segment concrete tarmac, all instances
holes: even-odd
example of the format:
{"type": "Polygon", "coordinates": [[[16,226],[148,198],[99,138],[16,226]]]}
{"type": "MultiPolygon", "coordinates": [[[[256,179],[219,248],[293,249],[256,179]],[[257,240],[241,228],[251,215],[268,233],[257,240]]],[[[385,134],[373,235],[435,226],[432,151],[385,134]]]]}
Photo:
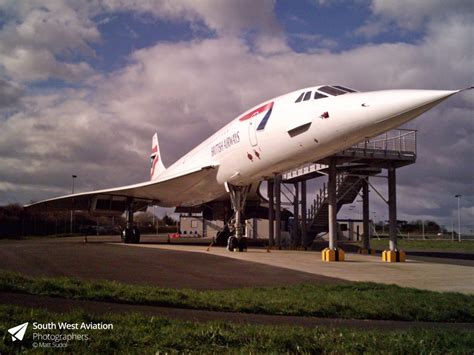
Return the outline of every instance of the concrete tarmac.
{"type": "Polygon", "coordinates": [[[42,238],[27,240],[0,240],[0,269],[18,272],[33,276],[65,276],[89,280],[110,280],[134,284],[144,284],[169,288],[216,289],[247,287],[274,286],[307,283],[345,283],[343,280],[300,271],[241,260],[225,258],[221,256],[192,252],[187,250],[159,248],[134,248],[124,247],[119,237],[88,237],[88,243],[81,237],[53,238],[42,238]]]}
{"type": "Polygon", "coordinates": [[[243,287],[275,286],[304,283],[343,283],[347,281],[368,281],[436,291],[447,291],[474,294],[474,260],[465,260],[409,257],[407,263],[383,263],[379,256],[372,256],[346,253],[346,262],[328,263],[322,262],[320,252],[306,251],[273,250],[269,253],[263,248],[251,248],[245,253],[232,253],[221,247],[212,247],[207,251],[207,245],[193,245],[157,244],[155,238],[144,238],[144,244],[121,244],[119,236],[107,237],[94,237],[88,237],[88,243],[81,237],[59,238],[42,238],[31,240],[0,240],[0,269],[15,271],[34,276],[67,276],[84,279],[97,280],[103,279],[135,284],[147,284],[161,287],[207,289],[219,289],[243,287]]]}
{"type": "Polygon", "coordinates": [[[321,252],[308,251],[274,250],[268,252],[264,249],[255,248],[243,253],[230,252],[223,248],[212,247],[209,252],[204,246],[156,244],[127,245],[121,244],[125,248],[149,248],[165,250],[177,250],[222,257],[229,259],[250,262],[323,276],[351,281],[366,281],[410,287],[428,290],[444,292],[448,291],[469,294],[474,294],[474,262],[465,260],[458,261],[449,259],[438,259],[431,261],[427,258],[410,258],[404,263],[388,263],[382,262],[380,256],[374,256],[346,253],[346,261],[329,263],[321,261],[321,252]]]}

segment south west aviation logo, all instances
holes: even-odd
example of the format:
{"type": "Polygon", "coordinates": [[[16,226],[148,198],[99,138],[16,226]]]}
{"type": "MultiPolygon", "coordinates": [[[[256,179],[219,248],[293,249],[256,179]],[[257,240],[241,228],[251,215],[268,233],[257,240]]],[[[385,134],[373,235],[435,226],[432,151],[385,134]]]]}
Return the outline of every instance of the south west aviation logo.
{"type": "Polygon", "coordinates": [[[8,329],[8,331],[11,335],[12,337],[12,341],[22,341],[23,339],[29,323],[27,322],[22,324],[21,324],[12,328],[8,329]]]}

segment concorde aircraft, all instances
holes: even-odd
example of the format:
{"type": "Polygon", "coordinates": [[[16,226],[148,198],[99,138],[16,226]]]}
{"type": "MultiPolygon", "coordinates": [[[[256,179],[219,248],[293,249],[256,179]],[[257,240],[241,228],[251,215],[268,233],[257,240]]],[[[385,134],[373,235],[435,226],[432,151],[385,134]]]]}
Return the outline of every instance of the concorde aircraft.
{"type": "Polygon", "coordinates": [[[230,248],[245,249],[246,241],[242,233],[242,215],[245,211],[247,200],[258,200],[257,190],[260,182],[280,173],[297,167],[305,163],[317,161],[360,142],[395,128],[417,117],[453,95],[463,90],[446,91],[436,90],[391,90],[360,92],[346,87],[324,85],[301,89],[264,101],[240,115],[166,169],[162,161],[157,134],[153,135],[152,145],[150,181],[137,184],[58,197],[25,206],[32,209],[73,209],[107,214],[127,212],[127,224],[122,237],[125,242],[134,243],[139,242],[139,232],[133,225],[133,212],[143,209],[150,205],[182,208],[206,205],[215,207],[230,200],[233,213],[232,221],[234,234],[229,241],[230,248]]]}

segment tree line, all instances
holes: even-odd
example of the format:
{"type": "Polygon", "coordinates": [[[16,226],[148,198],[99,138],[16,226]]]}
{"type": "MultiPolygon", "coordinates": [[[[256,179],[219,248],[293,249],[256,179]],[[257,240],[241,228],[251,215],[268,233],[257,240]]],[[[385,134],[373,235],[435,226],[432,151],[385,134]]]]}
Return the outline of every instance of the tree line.
{"type": "MultiPolygon", "coordinates": [[[[124,216],[93,216],[89,212],[77,211],[73,212],[73,220],[71,225],[71,211],[38,211],[33,212],[25,209],[19,204],[8,204],[10,205],[0,206],[0,238],[11,238],[27,236],[39,236],[68,234],[93,235],[99,234],[118,235],[125,226],[126,222],[124,216]]],[[[135,214],[134,221],[136,225],[142,233],[156,233],[157,229],[159,233],[176,232],[176,221],[171,217],[166,214],[163,218],[159,218],[149,212],[140,212],[135,214]]]]}
{"type": "MultiPolygon", "coordinates": [[[[418,220],[413,221],[397,221],[397,226],[400,232],[405,233],[417,233],[421,234],[423,231],[427,234],[436,234],[440,233],[444,234],[449,233],[444,226],[440,225],[436,222],[431,220],[424,220],[426,221],[418,220]]],[[[378,233],[384,230],[384,231],[388,233],[389,226],[388,222],[380,221],[374,225],[378,233]]]]}

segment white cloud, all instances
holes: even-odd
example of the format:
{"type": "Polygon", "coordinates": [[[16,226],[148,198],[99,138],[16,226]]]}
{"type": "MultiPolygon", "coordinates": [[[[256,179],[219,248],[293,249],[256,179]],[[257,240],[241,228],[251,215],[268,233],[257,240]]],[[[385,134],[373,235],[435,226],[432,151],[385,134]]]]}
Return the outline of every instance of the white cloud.
{"type": "Polygon", "coordinates": [[[447,21],[452,21],[453,17],[458,18],[462,21],[467,21],[472,22],[472,17],[474,13],[474,3],[470,0],[455,0],[451,1],[435,0],[419,0],[415,1],[407,0],[390,1],[382,0],[372,0],[370,6],[372,16],[367,19],[364,25],[356,29],[355,33],[368,38],[372,38],[383,33],[396,31],[407,34],[411,31],[419,30],[423,31],[428,27],[442,26],[447,21]]]}
{"type": "Polygon", "coordinates": [[[243,31],[254,30],[258,30],[264,33],[273,33],[281,31],[280,27],[274,16],[274,0],[268,0],[258,1],[248,0],[230,1],[208,0],[193,1],[189,0],[161,0],[151,1],[105,0],[103,3],[105,8],[114,11],[130,11],[151,14],[157,17],[177,21],[187,21],[192,22],[201,21],[205,23],[207,27],[216,31],[221,35],[238,34],[243,31]]]}
{"type": "Polygon", "coordinates": [[[13,82],[0,78],[0,110],[16,107],[15,106],[19,103],[20,99],[23,94],[23,89],[17,84],[13,82]]]}
{"type": "Polygon", "coordinates": [[[3,1],[0,5],[0,10],[7,20],[5,24],[0,31],[0,73],[5,75],[16,80],[27,81],[44,80],[50,78],[57,78],[68,81],[73,81],[82,79],[92,74],[91,66],[83,61],[68,61],[60,58],[72,57],[75,53],[79,53],[91,56],[93,52],[88,43],[100,40],[100,35],[95,25],[89,17],[89,13],[83,13],[63,2],[49,2],[42,4],[30,2],[3,1]]]}
{"type": "Polygon", "coordinates": [[[56,78],[68,81],[75,81],[91,75],[93,71],[89,64],[85,62],[77,63],[66,63],[58,61],[51,52],[43,49],[34,50],[36,49],[12,48],[9,53],[9,55],[5,55],[1,61],[8,75],[20,81],[29,81],[46,80],[50,78],[56,78]]]}
{"type": "Polygon", "coordinates": [[[409,0],[399,0],[395,1],[379,0],[373,0],[371,6],[372,11],[376,15],[381,16],[395,21],[400,27],[412,30],[422,25],[424,21],[434,21],[439,22],[440,19],[447,18],[454,14],[464,14],[466,15],[474,13],[474,3],[470,0],[452,0],[448,1],[438,0],[419,0],[415,1],[409,0]]]}
{"type": "Polygon", "coordinates": [[[87,61],[67,60],[77,55],[95,56],[90,44],[101,40],[97,25],[92,19],[95,15],[113,12],[131,12],[141,14],[148,14],[165,20],[190,22],[197,29],[202,23],[222,36],[244,35],[250,31],[263,34],[265,38],[256,40],[256,49],[268,53],[285,49],[282,31],[273,13],[274,1],[261,1],[243,0],[230,2],[213,0],[191,1],[183,0],[139,1],[109,0],[80,3],[72,1],[49,1],[45,3],[8,1],[0,2],[0,11],[7,20],[5,24],[0,30],[0,72],[13,79],[23,81],[35,81],[53,78],[69,81],[77,81],[88,77],[94,73],[87,61]]]}
{"type": "Polygon", "coordinates": [[[374,19],[369,20],[371,21],[366,21],[366,23],[355,30],[354,34],[368,38],[373,38],[381,33],[388,32],[390,28],[390,23],[386,20],[374,19]]]}
{"type": "Polygon", "coordinates": [[[327,38],[319,34],[307,33],[291,33],[291,37],[295,38],[298,42],[303,43],[305,48],[307,48],[305,51],[307,52],[320,51],[328,49],[335,49],[338,45],[337,41],[333,40],[334,39],[327,38]]]}

